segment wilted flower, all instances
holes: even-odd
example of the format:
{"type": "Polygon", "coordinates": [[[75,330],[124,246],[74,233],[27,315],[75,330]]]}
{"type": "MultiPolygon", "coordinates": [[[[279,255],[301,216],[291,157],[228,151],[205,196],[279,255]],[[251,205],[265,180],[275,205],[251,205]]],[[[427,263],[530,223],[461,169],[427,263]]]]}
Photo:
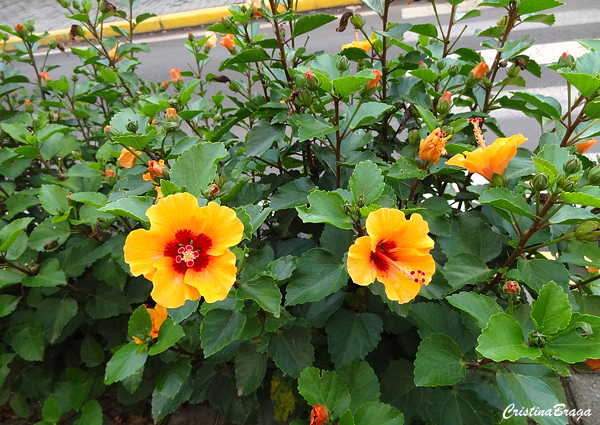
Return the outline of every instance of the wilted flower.
{"type": "Polygon", "coordinates": [[[117,52],[118,48],[118,44],[116,44],[108,53],[108,57],[115,63],[122,61],[125,57],[125,55],[119,57],[117,52]]]}
{"type": "Polygon", "coordinates": [[[584,142],[580,142],[575,145],[576,149],[578,153],[582,154],[589,150],[590,148],[596,144],[596,140],[595,139],[591,139],[589,140],[584,142]]]}
{"type": "Polygon", "coordinates": [[[310,425],[323,425],[329,420],[330,416],[329,411],[326,406],[320,404],[316,404],[313,408],[310,415],[310,425]]]}
{"type": "Polygon", "coordinates": [[[174,83],[178,83],[176,82],[181,81],[183,82],[183,79],[179,69],[178,68],[174,68],[170,70],[170,72],[171,78],[174,83]]]}
{"type": "Polygon", "coordinates": [[[488,69],[488,65],[483,61],[482,61],[476,65],[470,72],[475,80],[483,77],[488,69]]]}
{"type": "Polygon", "coordinates": [[[135,149],[131,148],[131,153],[128,149],[124,148],[123,148],[121,152],[121,154],[117,161],[119,165],[123,168],[132,168],[135,164],[137,159],[137,155],[139,155],[141,152],[136,151],[135,149]],[[135,156],[132,152],[133,152],[137,154],[135,156]]]}
{"type": "Polygon", "coordinates": [[[235,47],[235,40],[233,34],[225,34],[221,39],[219,43],[225,47],[225,48],[231,52],[235,47]]]}
{"type": "Polygon", "coordinates": [[[53,81],[52,80],[52,79],[46,71],[43,71],[39,73],[40,78],[45,82],[53,81]]]}
{"type": "Polygon", "coordinates": [[[421,139],[419,153],[419,157],[425,161],[430,161],[435,164],[438,163],[440,156],[448,154],[445,148],[446,141],[453,136],[447,134],[439,128],[437,128],[429,134],[426,139],[421,139]]]}

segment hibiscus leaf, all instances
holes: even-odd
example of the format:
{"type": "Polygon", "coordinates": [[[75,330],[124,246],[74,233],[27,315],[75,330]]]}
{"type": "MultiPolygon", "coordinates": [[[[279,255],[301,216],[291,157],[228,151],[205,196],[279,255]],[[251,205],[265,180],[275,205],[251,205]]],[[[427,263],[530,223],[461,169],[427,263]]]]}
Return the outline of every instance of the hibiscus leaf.
{"type": "Polygon", "coordinates": [[[165,351],[185,336],[183,329],[179,324],[174,323],[172,319],[168,317],[162,324],[159,330],[158,339],[157,343],[149,349],[149,355],[155,355],[161,353],[165,351]]]}
{"type": "Polygon", "coordinates": [[[466,366],[463,361],[461,349],[451,338],[441,333],[437,333],[431,335],[420,343],[416,357],[414,375],[415,386],[440,386],[453,385],[465,379],[466,375],[466,366]]]}
{"type": "Polygon", "coordinates": [[[377,165],[370,161],[365,161],[358,164],[355,168],[349,184],[352,191],[355,203],[361,196],[364,197],[364,205],[368,206],[379,198],[385,188],[383,177],[381,172],[377,165]]]}
{"type": "Polygon", "coordinates": [[[320,404],[327,407],[331,414],[332,419],[338,418],[349,408],[351,399],[347,385],[344,382],[335,372],[325,370],[321,372],[317,368],[311,367],[302,371],[298,380],[298,391],[310,405],[320,404]]]}
{"type": "Polygon", "coordinates": [[[354,361],[361,360],[376,347],[380,340],[383,329],[383,323],[380,317],[371,313],[361,313],[357,314],[351,311],[344,309],[339,309],[327,322],[326,328],[328,343],[328,349],[331,356],[332,360],[336,366],[353,363],[354,361]]]}
{"type": "Polygon", "coordinates": [[[148,356],[148,350],[143,350],[138,353],[138,344],[131,342],[118,349],[106,365],[105,384],[108,385],[122,380],[132,375],[142,367],[143,367],[148,356]]]}
{"type": "Polygon", "coordinates": [[[152,322],[151,317],[146,307],[142,305],[135,310],[132,314],[129,320],[128,328],[128,332],[130,336],[135,337],[143,341],[144,341],[152,331],[152,322]]]}
{"type": "Polygon", "coordinates": [[[490,318],[488,325],[482,332],[478,339],[478,344],[477,351],[483,356],[498,362],[506,360],[512,361],[516,361],[521,358],[537,359],[541,354],[541,349],[528,346],[524,339],[522,328],[518,321],[511,316],[505,313],[498,313],[490,318]]]}
{"type": "Polygon", "coordinates": [[[553,281],[549,281],[542,289],[539,293],[538,297],[532,304],[532,310],[531,315],[532,319],[536,325],[537,331],[545,335],[551,335],[564,328],[568,325],[571,318],[571,307],[567,294],[553,281]]]}
{"type": "Polygon", "coordinates": [[[321,191],[315,188],[308,197],[309,206],[300,206],[296,207],[299,217],[306,223],[327,223],[343,229],[352,229],[352,223],[350,219],[346,214],[343,208],[344,200],[340,194],[333,192],[321,191]]]}
{"type": "Polygon", "coordinates": [[[235,361],[235,370],[236,386],[240,394],[244,396],[252,393],[259,386],[265,375],[267,369],[268,355],[257,351],[257,343],[254,341],[248,341],[239,346],[237,351],[235,361]]]}
{"type": "Polygon", "coordinates": [[[180,157],[173,165],[171,172],[171,182],[190,193],[196,197],[201,195],[204,188],[214,179],[217,168],[216,163],[228,154],[222,143],[199,143],[184,152],[180,157]]]}
{"type": "Polygon", "coordinates": [[[462,293],[455,294],[446,298],[447,301],[455,307],[471,315],[477,322],[480,328],[484,329],[487,325],[491,316],[492,316],[503,311],[501,307],[497,303],[487,296],[473,293],[474,292],[460,292],[462,293]]]}
{"type": "Polygon", "coordinates": [[[267,348],[267,352],[281,371],[295,378],[299,377],[301,372],[306,368],[311,366],[315,359],[314,352],[314,348],[310,341],[311,339],[311,333],[304,327],[296,326],[289,329],[285,329],[269,340],[267,348]]]}
{"type": "Polygon", "coordinates": [[[201,326],[201,346],[204,351],[204,356],[208,357],[214,354],[238,338],[242,331],[246,322],[246,316],[238,311],[231,311],[219,309],[215,309],[207,312],[201,326]]]}

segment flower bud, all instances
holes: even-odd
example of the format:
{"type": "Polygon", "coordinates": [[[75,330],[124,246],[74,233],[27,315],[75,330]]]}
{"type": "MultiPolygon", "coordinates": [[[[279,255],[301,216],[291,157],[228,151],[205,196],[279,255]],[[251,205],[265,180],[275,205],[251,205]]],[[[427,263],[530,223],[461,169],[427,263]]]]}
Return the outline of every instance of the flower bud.
{"type": "Polygon", "coordinates": [[[77,36],[82,37],[86,36],[85,35],[85,31],[84,28],[78,25],[76,25],[75,31],[77,36]]]}
{"type": "Polygon", "coordinates": [[[505,14],[500,18],[498,22],[498,26],[506,26],[508,23],[509,18],[507,14],[505,14]]]}
{"type": "Polygon", "coordinates": [[[3,32],[0,32],[0,41],[7,41],[9,39],[9,35],[3,32]]]}
{"type": "Polygon", "coordinates": [[[600,234],[600,223],[593,221],[589,220],[585,221],[578,226],[576,228],[574,232],[576,239],[580,242],[593,242],[597,241],[600,234]]]}
{"type": "Polygon", "coordinates": [[[582,168],[582,164],[578,158],[572,158],[563,164],[563,170],[567,176],[578,173],[582,168]]]}
{"type": "Polygon", "coordinates": [[[220,188],[222,189],[225,184],[227,180],[225,174],[221,173],[217,173],[214,179],[215,184],[220,188]]]}
{"type": "Polygon", "coordinates": [[[313,99],[312,95],[309,90],[305,90],[299,89],[303,91],[301,91],[298,97],[299,100],[301,105],[307,107],[312,104],[313,99]]]}
{"type": "Polygon", "coordinates": [[[454,65],[450,67],[448,71],[448,75],[451,77],[453,77],[457,75],[460,69],[459,68],[457,65],[454,65]]]}
{"type": "Polygon", "coordinates": [[[39,77],[45,82],[53,81],[52,80],[52,79],[46,71],[43,71],[39,73],[39,77]]]}
{"type": "Polygon", "coordinates": [[[166,117],[167,121],[172,122],[177,122],[178,120],[177,110],[174,108],[167,108],[166,111],[166,117]]]}
{"type": "Polygon", "coordinates": [[[21,23],[17,23],[15,27],[16,32],[20,35],[23,35],[24,31],[24,28],[22,24],[21,23]]]}
{"type": "Polygon", "coordinates": [[[112,138],[120,135],[120,132],[114,128],[108,125],[104,127],[104,132],[107,138],[112,139],[112,138]]]}
{"type": "MultiPolygon", "coordinates": [[[[299,88],[306,88],[306,83],[307,81],[306,76],[300,73],[294,75],[294,81],[295,85],[299,88]]],[[[312,74],[312,70],[307,72],[311,72],[312,74]]]]}
{"type": "Polygon", "coordinates": [[[81,6],[77,0],[73,0],[73,9],[77,10],[81,10],[81,6]]]}
{"type": "Polygon", "coordinates": [[[165,129],[168,133],[176,131],[179,127],[180,124],[177,122],[167,121],[164,127],[165,129]]]}
{"type": "Polygon", "coordinates": [[[310,415],[311,419],[311,425],[325,425],[329,421],[330,415],[328,408],[325,406],[320,404],[316,404],[313,408],[310,415]]]}
{"type": "Polygon", "coordinates": [[[75,151],[71,151],[71,155],[74,159],[79,160],[83,157],[81,157],[81,152],[77,151],[73,150],[75,151]]]}
{"type": "Polygon", "coordinates": [[[240,87],[238,83],[234,80],[232,80],[229,84],[228,86],[231,91],[235,93],[239,92],[240,91],[240,87]]]}
{"type": "Polygon", "coordinates": [[[189,32],[188,35],[188,40],[190,41],[194,41],[194,36],[192,32],[189,32]]]}
{"type": "Polygon", "coordinates": [[[589,170],[589,171],[587,176],[588,184],[593,185],[600,185],[600,165],[599,165],[589,170]]]}
{"type": "Polygon", "coordinates": [[[509,69],[507,72],[507,74],[510,78],[514,78],[518,76],[521,70],[521,68],[515,64],[513,64],[509,69]]]}
{"type": "Polygon", "coordinates": [[[58,0],[58,3],[64,8],[69,8],[70,6],[70,1],[68,0],[58,0]]]}
{"type": "Polygon", "coordinates": [[[492,188],[497,187],[506,187],[506,182],[503,176],[499,174],[495,173],[494,173],[491,180],[490,181],[490,185],[492,188]]]}
{"type": "Polygon", "coordinates": [[[110,178],[115,178],[116,176],[115,172],[111,169],[106,169],[104,175],[105,173],[105,178],[108,180],[112,179],[110,178]]]}
{"type": "Polygon", "coordinates": [[[519,284],[515,281],[507,281],[504,286],[503,289],[504,293],[509,294],[519,294],[521,289],[520,288],[519,284]]]}
{"type": "Polygon", "coordinates": [[[24,102],[25,111],[28,113],[32,113],[34,109],[32,103],[30,99],[25,99],[24,102]]]}
{"type": "Polygon", "coordinates": [[[306,78],[306,87],[311,91],[317,91],[319,88],[321,84],[319,80],[315,74],[311,71],[309,71],[305,74],[306,78]]]}
{"type": "Polygon", "coordinates": [[[349,69],[349,61],[347,57],[345,56],[340,56],[336,64],[338,71],[343,72],[349,69]]]}
{"type": "Polygon", "coordinates": [[[361,30],[359,29],[363,28],[365,23],[363,18],[360,14],[356,13],[350,19],[350,21],[355,28],[356,29],[361,30]]]}
{"type": "Polygon", "coordinates": [[[548,176],[544,173],[537,173],[532,179],[531,183],[533,188],[538,192],[541,192],[547,189],[549,185],[549,180],[548,176]]]}
{"type": "Polygon", "coordinates": [[[411,130],[408,135],[409,144],[413,146],[418,146],[420,143],[421,138],[420,133],[418,130],[411,130]]]}
{"type": "Polygon", "coordinates": [[[357,199],[356,204],[358,208],[363,208],[366,204],[366,199],[364,195],[360,195],[357,199]]]}
{"type": "Polygon", "coordinates": [[[574,70],[576,66],[575,59],[572,55],[569,54],[565,60],[565,67],[574,70]]]}
{"type": "Polygon", "coordinates": [[[50,49],[54,49],[58,47],[58,42],[56,40],[52,39],[49,43],[48,46],[50,49]]]}
{"type": "Polygon", "coordinates": [[[437,111],[440,115],[444,116],[445,115],[450,111],[452,103],[451,92],[447,91],[443,93],[437,106],[437,111]]]}
{"type": "Polygon", "coordinates": [[[132,133],[136,133],[138,129],[139,125],[138,125],[137,121],[128,120],[126,127],[127,130],[132,133]]]}
{"type": "Polygon", "coordinates": [[[587,338],[588,337],[594,333],[594,331],[592,327],[589,323],[585,322],[577,322],[576,325],[575,331],[583,338],[587,338]]]}
{"type": "Polygon", "coordinates": [[[470,75],[475,79],[479,79],[484,77],[488,69],[488,65],[483,61],[479,63],[470,71],[469,75],[470,75]]]}
{"type": "Polygon", "coordinates": [[[158,87],[160,93],[166,91],[169,86],[170,83],[168,81],[164,81],[163,83],[159,85],[159,89],[158,87]]]}
{"type": "Polygon", "coordinates": [[[350,215],[354,213],[354,208],[351,204],[347,203],[346,203],[342,206],[346,215],[350,215]]]}

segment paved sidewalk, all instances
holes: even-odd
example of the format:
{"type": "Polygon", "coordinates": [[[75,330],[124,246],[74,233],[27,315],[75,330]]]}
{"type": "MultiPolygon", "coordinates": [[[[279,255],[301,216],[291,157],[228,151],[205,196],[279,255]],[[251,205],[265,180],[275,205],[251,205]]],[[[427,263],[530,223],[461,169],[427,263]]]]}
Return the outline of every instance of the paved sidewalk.
{"type": "MultiPolygon", "coordinates": [[[[56,0],[0,0],[0,24],[13,27],[18,23],[22,23],[29,19],[35,19],[35,32],[40,32],[68,28],[77,21],[65,17],[67,10],[60,6],[56,0]]],[[[133,11],[135,16],[145,13],[152,13],[159,15],[202,9],[220,6],[228,6],[234,4],[244,3],[244,0],[141,0],[133,11]]],[[[128,10],[130,3],[126,0],[110,0],[118,9],[128,10]]],[[[97,3],[93,1],[92,11],[94,11],[97,3]]]]}

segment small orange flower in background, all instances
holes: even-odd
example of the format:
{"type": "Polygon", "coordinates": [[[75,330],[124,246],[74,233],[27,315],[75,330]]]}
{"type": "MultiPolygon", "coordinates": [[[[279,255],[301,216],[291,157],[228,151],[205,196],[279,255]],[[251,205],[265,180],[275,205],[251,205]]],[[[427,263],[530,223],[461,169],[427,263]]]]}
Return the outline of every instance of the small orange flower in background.
{"type": "Polygon", "coordinates": [[[170,70],[170,73],[172,81],[175,83],[179,81],[183,81],[183,79],[179,69],[175,68],[170,70]]]}
{"type": "Polygon", "coordinates": [[[259,0],[252,0],[249,2],[249,6],[252,7],[252,11],[253,11],[252,15],[255,19],[256,18],[262,17],[262,13],[258,10],[261,6],[261,1],[259,0]]]}
{"type": "Polygon", "coordinates": [[[436,164],[439,162],[440,156],[448,154],[445,148],[446,141],[451,138],[451,135],[446,136],[446,133],[439,128],[437,128],[429,134],[426,139],[421,139],[419,153],[420,158],[425,161],[430,161],[436,164]]]}
{"type": "Polygon", "coordinates": [[[495,173],[502,176],[511,158],[516,155],[518,146],[528,140],[521,134],[514,135],[508,138],[499,138],[490,146],[487,147],[477,123],[482,120],[479,118],[469,120],[474,126],[474,130],[478,143],[480,147],[473,151],[455,155],[446,162],[446,164],[464,168],[473,173],[478,173],[490,181],[495,173]]]}
{"type": "Polygon", "coordinates": [[[359,35],[357,30],[355,30],[355,34],[356,40],[348,44],[343,45],[341,49],[342,50],[354,47],[357,48],[361,49],[368,53],[369,52],[371,48],[371,44],[376,39],[372,39],[371,42],[367,41],[360,41],[359,35]]]}
{"type": "Polygon", "coordinates": [[[449,104],[453,103],[452,102],[452,93],[448,91],[445,91],[441,97],[439,103],[443,103],[445,102],[449,104]]]}
{"type": "Polygon", "coordinates": [[[226,34],[226,35],[222,37],[219,43],[224,46],[227,50],[232,51],[235,47],[235,40],[233,34],[226,34]]]}
{"type": "Polygon", "coordinates": [[[205,35],[209,38],[208,39],[205,44],[204,44],[207,48],[212,49],[216,46],[217,40],[217,36],[213,31],[212,33],[208,33],[205,35]]]}
{"type": "Polygon", "coordinates": [[[473,68],[470,72],[473,76],[474,79],[478,79],[483,77],[488,69],[488,65],[483,61],[482,61],[473,68]]]}
{"type": "Polygon", "coordinates": [[[586,366],[590,367],[593,370],[591,371],[596,371],[600,370],[600,359],[589,359],[585,361],[586,366]]]}
{"type": "Polygon", "coordinates": [[[114,46],[108,53],[109,58],[115,63],[122,61],[125,57],[124,55],[120,57],[117,54],[118,44],[114,46]]]}
{"type": "MultiPolygon", "coordinates": [[[[123,168],[132,168],[135,164],[137,160],[137,156],[135,155],[126,148],[122,148],[121,154],[117,161],[119,165],[123,168]]],[[[142,153],[137,151],[131,147],[131,151],[132,151],[138,155],[142,153]]]]}
{"type": "MultiPolygon", "coordinates": [[[[152,330],[149,335],[153,339],[157,338],[159,333],[160,328],[167,317],[167,312],[166,308],[161,305],[156,304],[155,308],[146,308],[151,318],[152,324],[152,330]]],[[[133,337],[135,343],[141,344],[145,342],[135,337],[133,337]]]]}
{"type": "Polygon", "coordinates": [[[372,72],[375,76],[373,79],[368,82],[367,83],[367,89],[372,89],[378,86],[380,80],[381,74],[381,73],[379,70],[373,69],[372,72]]]}
{"type": "Polygon", "coordinates": [[[174,108],[167,108],[166,111],[166,117],[167,121],[176,122],[178,118],[177,110],[174,108]]]}
{"type": "Polygon", "coordinates": [[[310,419],[310,425],[323,425],[329,420],[330,414],[326,406],[318,404],[316,404],[313,408],[311,412],[310,419]]]}
{"type": "Polygon", "coordinates": [[[167,89],[169,87],[170,83],[168,81],[164,81],[161,85],[162,85],[163,89],[167,89]]]}
{"type": "Polygon", "coordinates": [[[597,273],[598,271],[598,269],[593,267],[587,266],[586,268],[589,273],[597,273]]]}
{"type": "Polygon", "coordinates": [[[52,80],[52,79],[46,71],[43,71],[39,73],[40,78],[45,82],[53,81],[52,80]]]}
{"type": "Polygon", "coordinates": [[[143,175],[143,179],[147,181],[151,181],[156,184],[157,184],[154,178],[157,177],[164,178],[164,169],[168,167],[164,164],[164,160],[160,159],[162,160],[157,161],[153,160],[149,161],[148,171],[149,172],[143,175]]]}
{"type": "Polygon", "coordinates": [[[413,213],[408,221],[401,210],[382,208],[369,214],[366,223],[367,236],[359,237],[349,249],[347,264],[349,273],[354,283],[364,286],[371,284],[377,279],[385,285],[385,290],[389,299],[397,301],[401,304],[409,302],[416,297],[422,286],[429,283],[435,271],[435,262],[429,252],[434,246],[433,240],[428,236],[429,230],[428,225],[420,214],[413,213]]]}
{"type": "Polygon", "coordinates": [[[582,154],[589,150],[589,149],[597,143],[595,139],[590,139],[590,140],[583,142],[577,143],[575,146],[578,153],[582,154]]]}
{"type": "Polygon", "coordinates": [[[159,304],[168,308],[176,308],[182,306],[186,300],[194,300],[204,297],[207,303],[211,303],[225,299],[236,278],[237,269],[235,264],[236,258],[229,248],[239,243],[242,239],[244,227],[233,210],[210,201],[206,207],[199,207],[197,199],[189,193],[179,193],[162,198],[157,204],[149,208],[146,213],[150,221],[150,230],[138,229],[133,231],[128,235],[124,248],[125,260],[130,266],[131,273],[135,276],[143,275],[153,282],[152,298],[159,304]]]}
{"type": "Polygon", "coordinates": [[[116,177],[116,176],[115,172],[111,169],[107,169],[104,174],[107,179],[116,177]]]}

